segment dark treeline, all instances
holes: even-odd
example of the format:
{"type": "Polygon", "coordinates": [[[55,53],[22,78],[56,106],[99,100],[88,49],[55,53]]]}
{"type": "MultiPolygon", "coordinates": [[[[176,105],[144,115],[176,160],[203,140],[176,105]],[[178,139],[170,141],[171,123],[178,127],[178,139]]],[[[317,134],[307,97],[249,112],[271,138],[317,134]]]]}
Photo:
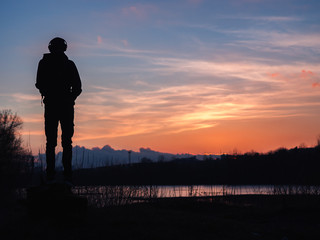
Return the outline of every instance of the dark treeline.
{"type": "Polygon", "coordinates": [[[122,165],[91,169],[80,169],[75,172],[75,181],[81,185],[112,184],[139,185],[141,184],[146,185],[152,184],[159,185],[186,185],[209,184],[292,184],[315,185],[320,184],[320,146],[313,148],[307,148],[281,149],[264,154],[258,153],[252,153],[228,155],[222,155],[220,159],[213,159],[209,157],[207,159],[200,161],[195,158],[174,159],[169,162],[152,162],[145,159],[140,163],[128,165],[122,165]]]}

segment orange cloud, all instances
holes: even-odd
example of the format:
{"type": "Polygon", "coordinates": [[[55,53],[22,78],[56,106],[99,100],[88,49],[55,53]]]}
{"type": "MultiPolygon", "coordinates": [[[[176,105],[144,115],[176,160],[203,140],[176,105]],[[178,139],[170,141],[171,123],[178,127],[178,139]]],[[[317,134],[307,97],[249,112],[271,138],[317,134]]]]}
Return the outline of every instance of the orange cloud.
{"type": "Polygon", "coordinates": [[[318,82],[314,83],[313,82],[312,87],[320,87],[320,83],[316,83],[318,82]]]}
{"type": "Polygon", "coordinates": [[[304,80],[311,81],[313,81],[312,86],[312,87],[316,87],[320,86],[319,80],[318,79],[317,74],[316,74],[313,72],[309,70],[302,70],[300,74],[300,78],[304,80]]]}
{"type": "Polygon", "coordinates": [[[271,73],[267,75],[271,76],[272,78],[276,78],[280,76],[280,74],[278,73],[271,73]]]}
{"type": "Polygon", "coordinates": [[[286,70],[281,72],[267,73],[267,76],[274,80],[285,81],[292,84],[294,82],[296,82],[297,85],[304,85],[306,81],[311,82],[312,82],[312,87],[315,87],[320,86],[320,82],[319,82],[317,74],[312,71],[308,70],[304,70],[304,69],[299,72],[295,71],[295,69],[286,69],[288,70],[283,69],[286,70]]]}
{"type": "MultiPolygon", "coordinates": [[[[269,124],[259,126],[255,129],[249,124],[241,128],[239,122],[258,122],[262,119],[274,119],[275,124],[286,119],[298,119],[314,112],[319,106],[317,99],[317,91],[312,91],[310,85],[300,79],[306,79],[316,87],[320,86],[313,71],[300,69],[318,69],[319,65],[309,65],[301,67],[300,65],[270,65],[254,62],[225,62],[145,56],[140,52],[136,56],[144,58],[152,67],[148,69],[142,69],[160,76],[164,76],[168,79],[172,78],[172,83],[167,86],[162,84],[151,85],[151,81],[143,77],[139,78],[131,78],[141,87],[138,92],[136,88],[112,87],[108,85],[92,86],[83,93],[77,102],[76,133],[73,143],[88,146],[102,146],[108,143],[113,146],[145,146],[160,150],[174,152],[178,151],[207,152],[214,150],[226,151],[234,146],[240,149],[248,149],[252,148],[258,150],[271,149],[287,141],[284,146],[292,146],[290,134],[294,128],[288,130],[288,138],[274,143],[274,135],[270,136],[269,143],[259,143],[259,136],[265,136],[268,132],[260,132],[257,137],[254,133],[260,129],[267,129],[269,124]],[[174,77],[178,74],[195,79],[209,76],[213,81],[175,82],[174,77]],[[234,121],[233,125],[223,128],[225,121],[234,121]],[[172,136],[176,136],[179,145],[172,144],[172,136]],[[239,129],[238,137],[231,134],[239,129]],[[138,139],[147,136],[143,141],[138,139]],[[250,130],[251,138],[247,137],[250,130]],[[233,139],[232,145],[229,139],[233,139]]],[[[130,52],[130,56],[134,56],[135,51],[122,47],[121,51],[126,53],[130,52]]],[[[128,71],[129,77],[131,69],[119,68],[111,71],[128,71]]],[[[109,72],[108,68],[104,65],[102,71],[109,72]]],[[[314,133],[318,131],[315,126],[310,132],[314,133]]],[[[37,130],[28,120],[30,128],[37,130]]],[[[297,142],[310,136],[297,138],[297,142]]],[[[108,40],[108,48],[113,42],[108,40]]],[[[45,136],[39,135],[34,135],[39,138],[45,136]]],[[[113,48],[120,49],[118,45],[113,48]]],[[[128,43],[123,39],[123,44],[128,43]]],[[[27,97],[18,95],[23,98],[27,97]]]]}
{"type": "Polygon", "coordinates": [[[304,79],[308,80],[314,76],[315,74],[314,73],[310,71],[302,70],[300,76],[303,80],[304,79]]]}

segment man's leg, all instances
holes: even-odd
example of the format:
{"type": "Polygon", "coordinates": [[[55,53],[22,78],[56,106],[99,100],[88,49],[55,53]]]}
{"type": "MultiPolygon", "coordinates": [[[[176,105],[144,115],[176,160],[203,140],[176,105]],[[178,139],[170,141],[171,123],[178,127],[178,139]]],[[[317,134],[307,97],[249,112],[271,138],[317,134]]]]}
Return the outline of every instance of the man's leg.
{"type": "Polygon", "coordinates": [[[64,176],[66,180],[71,181],[72,181],[72,139],[74,132],[74,106],[72,105],[66,105],[68,106],[64,106],[63,111],[60,122],[61,123],[62,135],[61,137],[62,139],[63,154],[62,159],[64,170],[64,176]]]}
{"type": "Polygon", "coordinates": [[[57,113],[55,107],[45,105],[45,125],[46,145],[46,157],[47,169],[46,167],[47,179],[48,181],[53,180],[55,175],[55,148],[57,144],[57,136],[58,118],[57,113]]]}

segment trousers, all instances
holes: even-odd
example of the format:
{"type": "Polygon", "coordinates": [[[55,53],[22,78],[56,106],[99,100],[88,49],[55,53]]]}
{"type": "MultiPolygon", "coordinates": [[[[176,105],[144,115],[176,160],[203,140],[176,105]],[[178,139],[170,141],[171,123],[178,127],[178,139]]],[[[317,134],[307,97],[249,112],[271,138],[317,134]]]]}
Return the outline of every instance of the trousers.
{"type": "Polygon", "coordinates": [[[47,168],[46,170],[48,178],[53,178],[55,174],[55,148],[57,145],[57,140],[58,126],[60,121],[61,131],[62,131],[61,138],[62,147],[63,149],[62,160],[64,171],[64,177],[71,177],[72,173],[72,139],[74,132],[74,105],[66,103],[62,104],[45,104],[45,115],[44,113],[45,121],[46,149],[46,158],[47,168]]]}

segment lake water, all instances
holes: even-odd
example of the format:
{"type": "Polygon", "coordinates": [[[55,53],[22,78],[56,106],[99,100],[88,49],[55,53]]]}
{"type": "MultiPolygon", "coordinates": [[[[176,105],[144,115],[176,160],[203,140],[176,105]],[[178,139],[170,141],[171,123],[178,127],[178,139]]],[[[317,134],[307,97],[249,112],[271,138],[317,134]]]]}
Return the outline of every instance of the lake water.
{"type": "Polygon", "coordinates": [[[73,190],[74,193],[80,196],[85,196],[88,200],[89,204],[99,207],[102,207],[112,205],[118,205],[129,204],[135,202],[144,201],[149,199],[164,198],[195,197],[212,197],[217,196],[240,195],[251,195],[256,194],[263,195],[294,194],[307,194],[320,195],[320,186],[283,185],[204,185],[194,185],[192,186],[76,186],[73,190]]]}

